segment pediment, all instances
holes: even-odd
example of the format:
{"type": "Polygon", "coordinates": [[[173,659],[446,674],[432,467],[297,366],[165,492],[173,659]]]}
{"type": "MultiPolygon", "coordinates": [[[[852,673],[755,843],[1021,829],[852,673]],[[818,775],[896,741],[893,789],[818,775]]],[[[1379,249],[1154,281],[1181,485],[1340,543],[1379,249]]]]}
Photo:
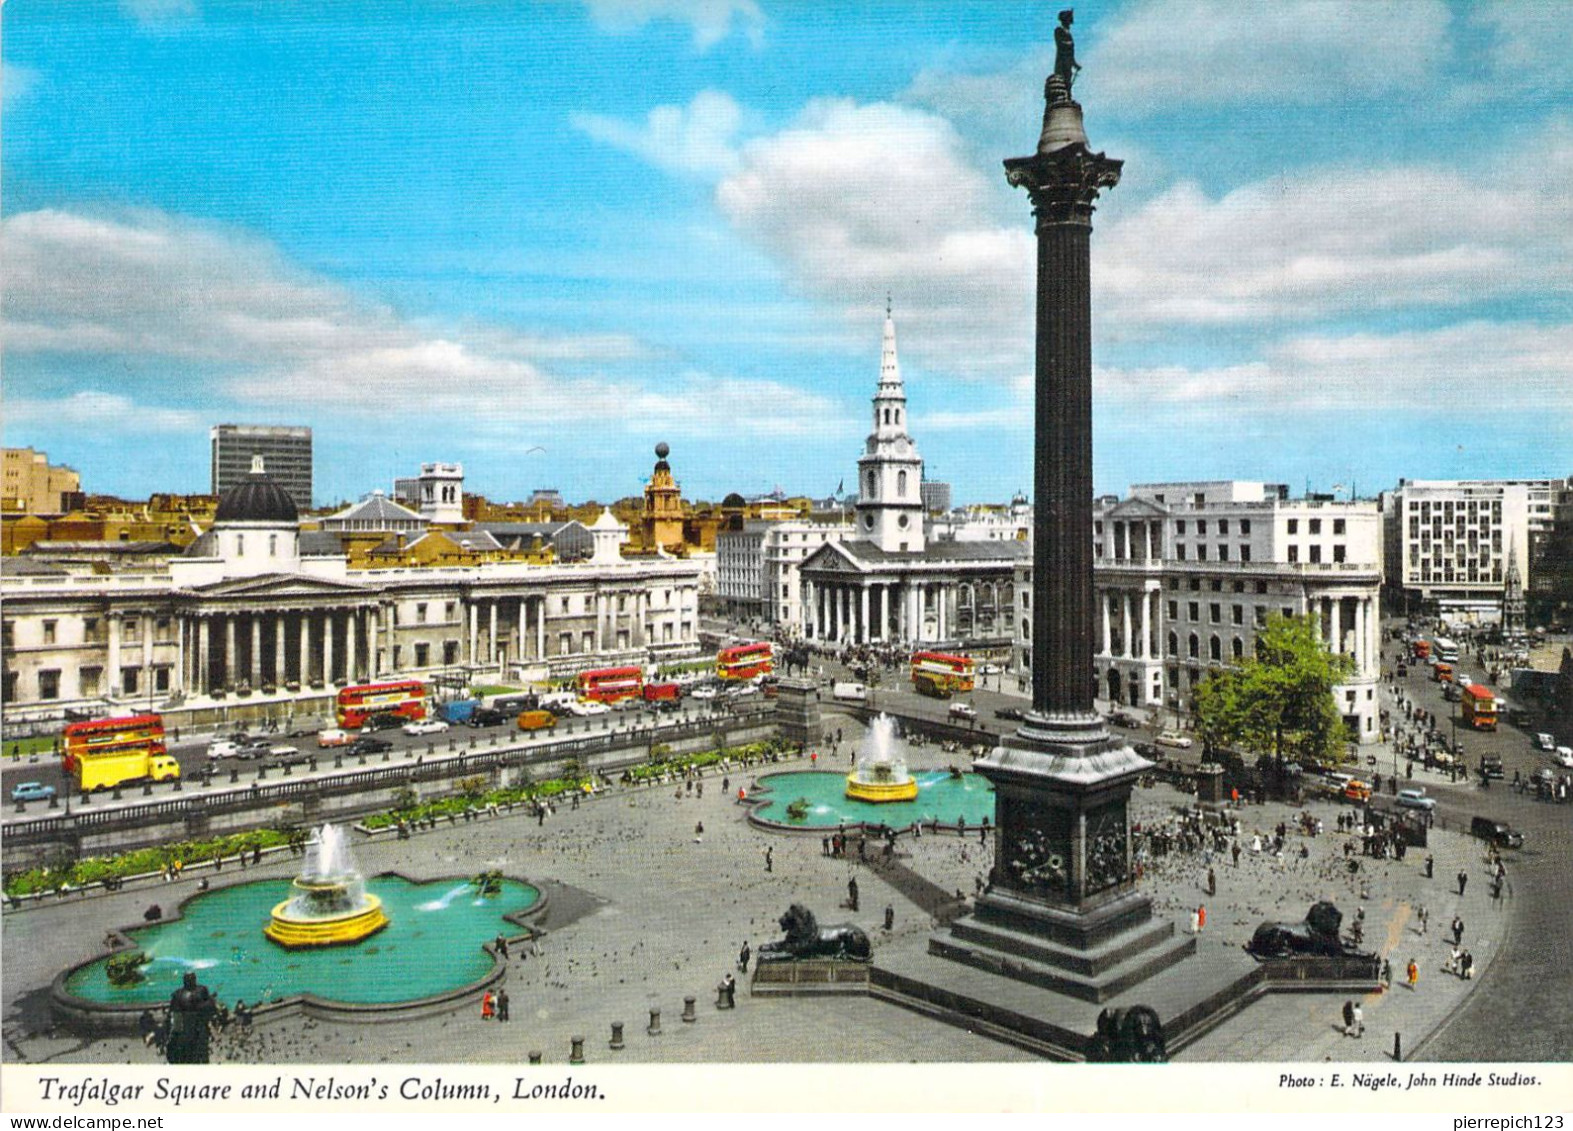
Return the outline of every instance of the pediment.
{"type": "Polygon", "coordinates": [[[838,543],[829,543],[816,550],[802,565],[799,570],[820,573],[834,573],[854,575],[861,575],[866,571],[861,563],[857,562],[838,543]]]}
{"type": "Polygon", "coordinates": [[[189,592],[202,598],[232,600],[243,598],[257,600],[296,598],[357,596],[373,594],[367,587],[354,582],[292,574],[267,574],[251,577],[226,579],[221,581],[190,587],[189,592]]]}
{"type": "Polygon", "coordinates": [[[1166,508],[1147,499],[1141,498],[1125,499],[1102,515],[1106,519],[1155,519],[1166,518],[1169,513],[1166,508]]]}

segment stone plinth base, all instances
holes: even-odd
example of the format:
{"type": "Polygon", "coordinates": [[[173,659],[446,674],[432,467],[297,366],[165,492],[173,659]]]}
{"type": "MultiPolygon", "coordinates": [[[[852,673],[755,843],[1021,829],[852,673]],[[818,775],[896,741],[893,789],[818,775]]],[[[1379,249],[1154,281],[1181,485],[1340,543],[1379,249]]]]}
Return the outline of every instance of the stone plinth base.
{"type": "Polygon", "coordinates": [[[1153,922],[1149,897],[1130,892],[1087,912],[1056,911],[991,893],[980,897],[975,912],[956,921],[949,931],[930,936],[930,954],[1091,1002],[1104,1002],[1196,952],[1194,936],[1177,937],[1172,922],[1153,922]]]}
{"type": "Polygon", "coordinates": [[[753,996],[866,993],[869,987],[870,963],[824,959],[758,963],[749,988],[753,996]]]}
{"type": "Polygon", "coordinates": [[[775,708],[775,719],[780,736],[787,741],[801,744],[805,747],[814,747],[823,739],[823,725],[817,686],[811,681],[801,678],[783,677],[778,680],[775,708]]]}

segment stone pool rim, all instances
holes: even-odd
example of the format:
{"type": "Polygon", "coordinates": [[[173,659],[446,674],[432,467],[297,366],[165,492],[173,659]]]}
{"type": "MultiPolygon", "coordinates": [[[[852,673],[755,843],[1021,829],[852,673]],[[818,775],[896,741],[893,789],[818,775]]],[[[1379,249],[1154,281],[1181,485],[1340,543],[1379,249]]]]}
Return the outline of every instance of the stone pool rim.
{"type": "MultiPolygon", "coordinates": [[[[750,824],[765,831],[824,836],[827,832],[844,829],[848,831],[866,833],[891,829],[899,836],[909,833],[911,822],[894,827],[888,820],[839,821],[833,824],[791,823],[764,816],[760,810],[780,800],[771,786],[757,783],[768,779],[810,774],[846,776],[835,771],[807,769],[775,770],[761,776],[748,791],[743,802],[747,807],[747,819],[750,824]]],[[[955,822],[947,824],[931,821],[922,822],[924,831],[931,835],[949,833],[959,835],[971,834],[981,828],[994,829],[994,822],[986,816],[984,823],[964,823],[960,831],[955,822]]],[[[913,775],[922,774],[949,771],[921,770],[913,775]]],[[[962,774],[983,778],[974,771],[966,770],[962,774]]]]}
{"type": "MultiPolygon", "coordinates": [[[[368,1022],[415,1017],[454,1010],[501,982],[508,972],[508,963],[497,954],[494,939],[481,943],[481,949],[493,959],[489,971],[478,979],[436,994],[389,1003],[351,1003],[302,992],[259,1005],[250,1011],[255,1018],[299,1012],[312,1017],[339,1021],[368,1022]]],[[[81,969],[137,946],[128,932],[154,925],[146,922],[108,929],[105,937],[113,935],[116,945],[56,973],[50,984],[50,1006],[55,1018],[75,1028],[92,1030],[135,1031],[137,1017],[146,1009],[162,1009],[163,1005],[107,1003],[81,997],[66,990],[66,982],[81,969]]],[[[504,915],[503,919],[521,929],[529,940],[545,934],[524,920],[538,916],[549,901],[544,886],[506,873],[502,878],[536,890],[538,898],[527,908],[504,915]]],[[[394,878],[416,886],[448,882],[470,882],[475,875],[440,875],[422,879],[388,868],[365,879],[394,878]]],[[[207,891],[196,891],[180,900],[158,923],[179,922],[188,903],[223,889],[215,885],[207,891]]],[[[238,880],[223,887],[272,882],[263,878],[238,880]]]]}

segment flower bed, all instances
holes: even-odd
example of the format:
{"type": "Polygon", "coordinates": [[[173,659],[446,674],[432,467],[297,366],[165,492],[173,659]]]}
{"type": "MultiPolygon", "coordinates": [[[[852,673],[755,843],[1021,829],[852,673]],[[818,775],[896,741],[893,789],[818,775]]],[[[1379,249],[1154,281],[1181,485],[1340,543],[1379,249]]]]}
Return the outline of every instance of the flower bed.
{"type": "Polygon", "coordinates": [[[306,832],[300,829],[262,829],[201,840],[189,840],[140,849],[118,855],[90,857],[64,867],[28,869],[7,875],[4,882],[4,894],[13,898],[61,890],[159,872],[178,861],[183,866],[195,866],[257,849],[304,844],[306,832]]]}

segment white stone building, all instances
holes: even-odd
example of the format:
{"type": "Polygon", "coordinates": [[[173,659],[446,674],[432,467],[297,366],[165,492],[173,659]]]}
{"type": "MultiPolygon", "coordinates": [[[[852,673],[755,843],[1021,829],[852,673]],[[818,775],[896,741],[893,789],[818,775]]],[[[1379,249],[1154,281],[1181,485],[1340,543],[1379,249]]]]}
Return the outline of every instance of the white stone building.
{"type": "Polygon", "coordinates": [[[507,561],[453,566],[350,569],[332,534],[300,535],[296,505],[259,469],[221,498],[213,527],[180,556],[139,563],[120,572],[6,558],[0,584],[3,599],[4,718],[9,722],[61,718],[66,710],[105,714],[137,708],[169,710],[235,702],[292,704],[329,698],[336,686],[372,679],[448,673],[533,680],[611,664],[650,662],[697,653],[699,566],[680,559],[623,559],[617,550],[627,531],[607,513],[591,529],[596,551],[590,562],[543,565],[507,561]]]}
{"type": "MultiPolygon", "coordinates": [[[[1095,672],[1097,696],[1113,702],[1186,715],[1195,689],[1208,673],[1252,654],[1256,631],[1272,613],[1316,616],[1328,646],[1353,657],[1357,674],[1335,690],[1342,715],[1360,742],[1375,742],[1381,735],[1376,688],[1380,670],[1380,594],[1382,554],[1380,515],[1375,503],[1293,500],[1281,486],[1237,481],[1133,485],[1126,499],[1107,497],[1094,502],[1095,672]]],[[[1023,679],[1030,679],[1030,562],[1017,570],[1017,668],[1023,679]]]]}
{"type": "Polygon", "coordinates": [[[858,462],[858,493],[851,532],[812,551],[799,568],[804,636],[812,640],[839,645],[917,643],[983,652],[1008,651],[1011,642],[1013,565],[1027,552],[1025,541],[938,541],[928,538],[920,489],[924,465],[907,427],[907,403],[897,355],[894,322],[887,308],[878,384],[872,403],[872,428],[858,462]]]}

